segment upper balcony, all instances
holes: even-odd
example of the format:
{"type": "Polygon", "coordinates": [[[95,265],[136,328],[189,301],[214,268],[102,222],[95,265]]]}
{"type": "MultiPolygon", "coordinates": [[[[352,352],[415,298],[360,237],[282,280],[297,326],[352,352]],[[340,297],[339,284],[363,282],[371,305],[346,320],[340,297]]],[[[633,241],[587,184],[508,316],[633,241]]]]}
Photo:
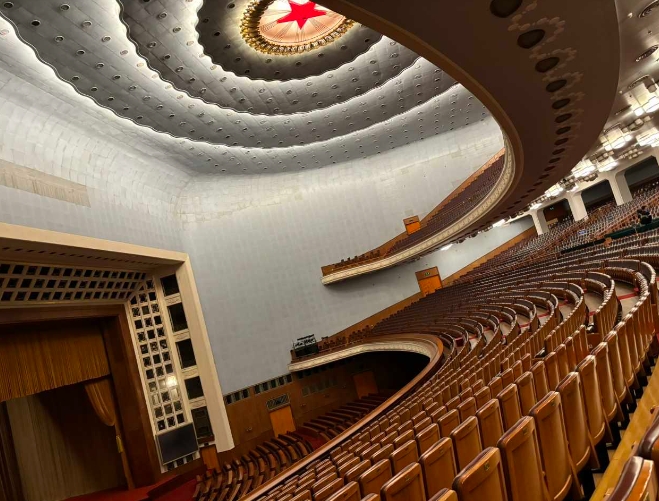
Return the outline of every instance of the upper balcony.
{"type": "MultiPolygon", "coordinates": [[[[505,195],[512,183],[515,168],[512,155],[507,155],[504,147],[484,165],[467,179],[452,193],[421,220],[418,229],[412,233],[404,232],[376,248],[356,257],[322,267],[323,284],[328,284],[393,266],[419,257],[435,250],[441,245],[465,235],[471,231],[476,223],[505,195]]],[[[508,143],[504,135],[504,142],[508,143]]]]}

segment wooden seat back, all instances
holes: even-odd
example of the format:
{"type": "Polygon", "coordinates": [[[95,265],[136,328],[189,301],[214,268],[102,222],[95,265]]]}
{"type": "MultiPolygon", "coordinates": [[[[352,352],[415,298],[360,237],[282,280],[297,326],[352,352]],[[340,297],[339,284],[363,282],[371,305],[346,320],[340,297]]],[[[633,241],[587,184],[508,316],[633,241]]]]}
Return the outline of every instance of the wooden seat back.
{"type": "Polygon", "coordinates": [[[608,350],[608,346],[606,342],[601,342],[591,351],[596,360],[595,366],[602,402],[603,411],[607,422],[611,422],[618,416],[622,422],[620,405],[617,398],[615,390],[612,371],[609,360],[608,350]]]}
{"type": "Polygon", "coordinates": [[[488,403],[481,407],[477,413],[482,444],[483,448],[496,446],[498,441],[504,432],[503,423],[500,410],[500,405],[498,399],[491,399],[488,403]]]}
{"type": "Polygon", "coordinates": [[[497,396],[500,406],[504,428],[506,430],[516,423],[521,417],[521,412],[517,387],[515,384],[510,384],[500,392],[497,396]]]}
{"type": "Polygon", "coordinates": [[[583,395],[588,427],[592,444],[597,446],[604,437],[606,432],[607,422],[602,403],[603,399],[600,389],[596,368],[596,358],[592,355],[587,355],[578,365],[576,369],[582,385],[583,395]]]}
{"type": "Polygon", "coordinates": [[[469,397],[460,403],[457,409],[458,410],[461,422],[466,420],[468,417],[475,416],[477,408],[476,401],[474,397],[469,397]]]}
{"type": "Polygon", "coordinates": [[[384,459],[388,460],[388,459],[395,449],[393,444],[388,444],[383,447],[371,457],[371,464],[375,464],[384,459]]]}
{"type": "MultiPolygon", "coordinates": [[[[360,462],[344,473],[343,477],[345,482],[348,483],[352,481],[357,481],[361,475],[365,472],[371,467],[372,463],[368,459],[360,462]]],[[[392,448],[393,451],[393,445],[392,448]]]]}
{"type": "Polygon", "coordinates": [[[443,437],[448,437],[455,427],[457,427],[460,423],[459,415],[458,410],[454,409],[442,416],[439,421],[440,435],[443,437]]]}
{"type": "Polygon", "coordinates": [[[562,404],[564,424],[574,466],[577,472],[581,471],[588,463],[591,456],[591,446],[588,428],[581,384],[578,373],[571,372],[562,380],[557,389],[560,395],[562,404]]]}
{"type": "Polygon", "coordinates": [[[476,406],[478,410],[484,405],[492,398],[490,389],[488,386],[484,386],[473,395],[476,401],[476,406]]]}
{"type": "Polygon", "coordinates": [[[533,417],[540,449],[540,455],[550,500],[555,501],[561,501],[568,495],[575,479],[574,469],[568,446],[567,437],[563,420],[563,414],[560,395],[556,391],[551,391],[532,408],[530,414],[533,417]]]}
{"type": "Polygon", "coordinates": [[[419,456],[416,443],[412,438],[393,452],[390,457],[393,473],[395,474],[401,471],[406,466],[411,463],[418,461],[419,456]]]}
{"type": "Polygon", "coordinates": [[[421,455],[419,462],[422,468],[427,497],[431,498],[441,490],[451,486],[457,471],[452,442],[450,438],[446,437],[436,442],[431,448],[421,455]]]}
{"type": "Polygon", "coordinates": [[[469,465],[458,474],[453,483],[453,488],[457,493],[460,501],[508,501],[501,461],[500,453],[497,448],[488,448],[480,453],[469,465]]]}
{"type": "Polygon", "coordinates": [[[437,424],[433,423],[428,426],[421,431],[416,436],[417,445],[419,453],[422,454],[432,447],[440,438],[439,428],[437,424]]]}
{"type": "Polygon", "coordinates": [[[501,454],[509,501],[546,501],[548,497],[547,488],[545,483],[533,417],[525,416],[501,437],[498,444],[501,454]]]}
{"type": "Polygon", "coordinates": [[[607,350],[614,388],[618,402],[622,403],[627,397],[629,393],[625,378],[619,346],[617,332],[613,330],[605,336],[603,341],[607,344],[607,350]]]}
{"type": "Polygon", "coordinates": [[[381,497],[382,501],[426,501],[425,488],[423,483],[421,466],[416,462],[407,466],[386,483],[384,485],[381,490],[381,497]]]}
{"type": "Polygon", "coordinates": [[[549,386],[548,379],[544,362],[538,360],[531,368],[531,372],[533,375],[536,398],[538,400],[542,399],[549,391],[549,386]]]}
{"type": "Polygon", "coordinates": [[[314,501],[325,501],[345,484],[342,478],[336,478],[326,486],[318,491],[315,491],[313,494],[314,501]]]}
{"type": "Polygon", "coordinates": [[[633,455],[624,465],[622,472],[616,485],[607,497],[607,501],[653,501],[657,500],[659,487],[657,484],[656,468],[653,462],[644,459],[633,455]]]}
{"type": "Polygon", "coordinates": [[[535,391],[533,376],[531,372],[524,372],[515,382],[517,387],[521,413],[523,415],[528,415],[530,410],[537,402],[535,391]]]}
{"type": "Polygon", "coordinates": [[[359,485],[355,482],[349,482],[329,497],[326,501],[360,501],[362,497],[359,489],[359,485]]]}
{"type": "Polygon", "coordinates": [[[466,467],[483,449],[478,424],[477,417],[471,416],[451,432],[451,439],[453,443],[458,469],[460,470],[466,467]]]}
{"type": "Polygon", "coordinates": [[[555,390],[561,380],[557,356],[554,352],[550,352],[544,359],[545,368],[547,372],[548,382],[548,386],[550,390],[555,390]]]}
{"type": "Polygon", "coordinates": [[[359,476],[358,482],[360,489],[361,495],[365,496],[370,493],[379,494],[381,488],[388,480],[392,478],[392,472],[390,460],[382,460],[375,464],[359,476]]]}

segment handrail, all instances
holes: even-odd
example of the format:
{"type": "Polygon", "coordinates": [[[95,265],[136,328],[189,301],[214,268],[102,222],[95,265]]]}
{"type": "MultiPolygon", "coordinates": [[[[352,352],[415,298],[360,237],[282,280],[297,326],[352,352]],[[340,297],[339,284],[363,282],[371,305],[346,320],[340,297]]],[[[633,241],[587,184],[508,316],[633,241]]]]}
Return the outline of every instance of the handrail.
{"type": "MultiPolygon", "coordinates": [[[[322,283],[326,285],[352,277],[390,267],[425,253],[432,251],[454,236],[465,230],[486,214],[505,196],[512,184],[515,173],[515,165],[513,155],[504,154],[504,167],[494,186],[477,206],[467,214],[443,230],[409,248],[404,249],[392,255],[386,256],[376,261],[354,267],[344,268],[325,275],[321,278],[322,283]]],[[[504,135],[505,151],[511,151],[508,138],[504,135]]]]}
{"type": "Polygon", "coordinates": [[[282,483],[314,461],[329,453],[335,447],[349,437],[379,418],[400,402],[410,393],[415,390],[432,377],[442,365],[444,352],[444,346],[440,338],[432,335],[418,334],[398,334],[400,335],[382,336],[378,340],[407,341],[413,340],[419,343],[423,343],[430,347],[434,347],[433,353],[426,367],[413,379],[373,411],[305,458],[248,494],[242,501],[253,501],[278,484],[282,483]]]}

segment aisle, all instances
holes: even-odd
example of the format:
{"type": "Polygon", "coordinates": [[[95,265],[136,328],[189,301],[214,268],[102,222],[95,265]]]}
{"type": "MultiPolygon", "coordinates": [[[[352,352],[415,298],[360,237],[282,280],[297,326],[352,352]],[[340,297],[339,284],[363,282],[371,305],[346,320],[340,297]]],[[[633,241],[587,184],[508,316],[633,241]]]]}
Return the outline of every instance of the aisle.
{"type": "Polygon", "coordinates": [[[602,501],[607,490],[615,486],[619,480],[624,464],[631,455],[633,450],[633,446],[642,436],[652,420],[651,408],[659,403],[659,377],[655,377],[654,374],[649,378],[649,385],[644,388],[644,392],[641,400],[637,402],[637,409],[630,417],[630,423],[626,429],[621,431],[622,438],[620,444],[614,452],[608,467],[597,483],[597,487],[590,501],[602,501]]]}

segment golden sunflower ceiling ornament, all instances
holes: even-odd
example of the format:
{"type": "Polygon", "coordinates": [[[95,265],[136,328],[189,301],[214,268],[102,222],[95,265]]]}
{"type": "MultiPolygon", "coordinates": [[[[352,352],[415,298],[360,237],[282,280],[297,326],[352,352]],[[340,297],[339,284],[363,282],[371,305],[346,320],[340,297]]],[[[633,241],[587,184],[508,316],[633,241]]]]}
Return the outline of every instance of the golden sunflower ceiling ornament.
{"type": "Polygon", "coordinates": [[[345,17],[308,0],[253,0],[248,5],[243,15],[241,23],[241,35],[248,44],[257,51],[274,55],[294,55],[313,50],[325,46],[341,37],[355,23],[345,17]]]}

